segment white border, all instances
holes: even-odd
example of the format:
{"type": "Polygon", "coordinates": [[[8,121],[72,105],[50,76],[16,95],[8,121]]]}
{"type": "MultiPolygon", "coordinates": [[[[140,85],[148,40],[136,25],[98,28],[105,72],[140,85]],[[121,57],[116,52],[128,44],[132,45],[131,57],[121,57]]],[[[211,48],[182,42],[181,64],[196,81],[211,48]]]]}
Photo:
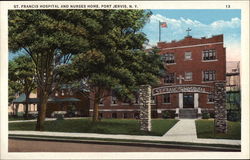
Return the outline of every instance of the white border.
{"type": "Polygon", "coordinates": [[[0,82],[1,94],[0,92],[1,114],[0,118],[1,126],[1,155],[0,159],[35,159],[40,158],[45,159],[121,159],[119,158],[128,159],[193,159],[215,159],[228,158],[232,159],[245,158],[249,158],[249,1],[180,1],[176,2],[170,1],[156,1],[152,2],[148,1],[89,1],[28,1],[10,1],[8,2],[0,1],[0,14],[1,18],[0,36],[1,36],[0,43],[1,59],[0,64],[1,70],[0,75],[1,77],[0,82]],[[241,9],[242,28],[241,41],[242,54],[241,65],[241,73],[242,96],[242,152],[167,152],[166,153],[160,152],[137,152],[123,153],[119,152],[109,153],[97,152],[89,153],[91,152],[81,153],[47,153],[45,152],[29,153],[24,152],[20,153],[8,153],[8,124],[7,126],[8,119],[7,115],[8,109],[8,105],[7,101],[8,97],[7,79],[8,75],[7,67],[8,61],[8,51],[7,44],[8,40],[7,31],[8,28],[7,23],[7,9],[14,9],[14,4],[38,4],[36,5],[45,4],[129,4],[137,5],[141,9],[226,9],[226,5],[230,5],[232,9],[241,9]]]}

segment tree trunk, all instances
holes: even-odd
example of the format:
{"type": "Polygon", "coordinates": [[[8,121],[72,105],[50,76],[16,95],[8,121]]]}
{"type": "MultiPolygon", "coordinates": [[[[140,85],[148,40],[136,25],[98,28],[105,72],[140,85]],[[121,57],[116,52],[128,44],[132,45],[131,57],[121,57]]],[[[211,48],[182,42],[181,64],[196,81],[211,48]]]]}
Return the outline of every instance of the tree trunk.
{"type": "Polygon", "coordinates": [[[16,104],[16,112],[15,110],[16,114],[15,112],[17,118],[18,116],[18,114],[19,104],[16,104]]]}
{"type": "Polygon", "coordinates": [[[28,113],[29,99],[29,93],[25,93],[26,97],[25,104],[25,113],[24,118],[27,119],[28,119],[28,113]]]}
{"type": "Polygon", "coordinates": [[[99,121],[99,101],[95,99],[96,100],[92,100],[94,101],[93,108],[93,113],[92,122],[96,122],[99,121]]]}
{"type": "Polygon", "coordinates": [[[43,131],[44,129],[44,124],[46,115],[46,111],[48,99],[48,95],[46,94],[42,95],[41,94],[40,101],[38,108],[38,115],[36,127],[36,131],[43,131]]]}

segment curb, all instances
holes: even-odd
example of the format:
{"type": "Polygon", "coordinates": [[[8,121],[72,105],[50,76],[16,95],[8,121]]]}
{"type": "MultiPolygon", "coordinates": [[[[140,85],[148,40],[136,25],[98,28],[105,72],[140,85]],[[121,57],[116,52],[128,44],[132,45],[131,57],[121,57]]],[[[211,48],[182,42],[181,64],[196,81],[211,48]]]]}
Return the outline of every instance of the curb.
{"type": "Polygon", "coordinates": [[[60,138],[48,137],[29,137],[17,135],[11,135],[10,134],[9,139],[30,140],[39,141],[65,142],[72,143],[83,143],[94,144],[113,145],[119,145],[134,146],[153,147],[162,148],[169,147],[167,148],[185,149],[189,149],[198,150],[196,149],[207,151],[219,151],[236,152],[240,152],[241,150],[241,148],[227,147],[209,146],[205,146],[196,144],[185,144],[179,143],[171,144],[171,142],[168,144],[161,143],[139,142],[132,142],[134,141],[128,142],[117,141],[101,140],[81,139],[60,138]]]}

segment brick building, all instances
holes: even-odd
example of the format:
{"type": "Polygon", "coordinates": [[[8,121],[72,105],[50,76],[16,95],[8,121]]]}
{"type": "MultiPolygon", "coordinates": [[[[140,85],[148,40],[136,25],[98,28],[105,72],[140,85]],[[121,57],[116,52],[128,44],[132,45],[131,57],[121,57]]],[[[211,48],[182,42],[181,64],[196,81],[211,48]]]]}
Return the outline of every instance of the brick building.
{"type": "MultiPolygon", "coordinates": [[[[214,86],[214,81],[225,81],[226,79],[225,72],[226,74],[226,53],[223,40],[223,35],[217,35],[210,38],[201,37],[203,38],[198,39],[191,36],[187,36],[183,39],[179,41],[173,41],[169,43],[164,42],[160,42],[156,45],[160,50],[159,54],[162,55],[163,62],[166,69],[164,77],[161,80],[160,86],[153,86],[153,90],[152,103],[151,108],[152,118],[161,117],[165,111],[174,112],[177,117],[195,118],[203,111],[213,112],[214,108],[213,97],[212,91],[214,86]]],[[[103,100],[99,105],[100,116],[107,118],[137,118],[139,115],[139,108],[138,99],[133,103],[117,101],[115,94],[103,100]]],[[[90,103],[90,115],[92,115],[93,107],[90,103]]]]}

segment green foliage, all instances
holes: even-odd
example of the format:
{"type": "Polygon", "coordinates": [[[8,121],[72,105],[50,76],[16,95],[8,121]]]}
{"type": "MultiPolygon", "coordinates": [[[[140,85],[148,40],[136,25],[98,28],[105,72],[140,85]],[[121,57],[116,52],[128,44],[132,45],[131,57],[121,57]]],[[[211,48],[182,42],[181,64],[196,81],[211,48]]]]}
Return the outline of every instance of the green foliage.
{"type": "Polygon", "coordinates": [[[163,112],[162,113],[162,118],[169,119],[171,118],[172,119],[176,118],[175,117],[175,111],[165,111],[163,112]]]}
{"type": "Polygon", "coordinates": [[[46,111],[46,106],[48,98],[60,85],[62,83],[67,83],[68,79],[64,78],[73,72],[65,72],[67,65],[71,60],[72,56],[80,53],[84,53],[90,50],[91,38],[103,28],[98,22],[102,17],[103,14],[101,10],[10,10],[8,15],[9,29],[9,50],[14,53],[18,52],[23,52],[29,55],[35,65],[37,85],[38,86],[41,105],[37,130],[42,130],[46,111]]]}
{"type": "Polygon", "coordinates": [[[227,123],[228,127],[228,132],[226,134],[220,133],[221,134],[217,133],[215,135],[214,130],[214,120],[197,120],[195,121],[196,125],[197,137],[200,138],[207,138],[224,139],[241,139],[241,123],[239,122],[232,122],[228,121],[227,123]]]}
{"type": "MultiPolygon", "coordinates": [[[[92,49],[87,52],[75,56],[73,60],[74,69],[77,70],[76,79],[83,79],[89,88],[98,90],[94,92],[102,92],[105,90],[113,90],[113,91],[119,99],[128,98],[132,100],[138,89],[138,86],[147,84],[154,85],[158,83],[158,78],[161,68],[163,67],[159,55],[157,55],[155,50],[148,52],[143,51],[143,45],[147,40],[146,35],[140,31],[147,21],[152,12],[144,10],[105,10],[104,13],[105,21],[99,21],[99,24],[103,26],[101,30],[93,36],[91,45],[92,49]]],[[[99,96],[105,96],[103,93],[99,93],[99,96]]]]}
{"type": "Polygon", "coordinates": [[[202,119],[209,119],[210,118],[210,114],[207,112],[202,112],[202,119]]]}
{"type": "Polygon", "coordinates": [[[32,60],[29,56],[25,55],[21,55],[10,61],[9,62],[9,102],[10,102],[15,98],[15,94],[18,93],[22,93],[29,94],[25,96],[28,96],[31,92],[31,91],[35,89],[36,88],[35,77],[35,66],[32,61],[32,60]]]}
{"type": "Polygon", "coordinates": [[[238,121],[241,121],[241,112],[237,110],[228,110],[227,113],[227,120],[230,121],[236,121],[234,122],[238,121]]]}
{"type": "MultiPolygon", "coordinates": [[[[152,120],[152,130],[153,131],[149,132],[140,131],[139,127],[139,123],[137,120],[131,119],[102,119],[102,121],[96,123],[92,123],[90,119],[71,119],[73,120],[53,121],[46,121],[45,124],[45,131],[56,132],[63,132],[84,133],[95,133],[114,134],[118,134],[139,135],[148,135],[161,136],[164,134],[178,122],[178,120],[168,120],[158,119],[152,120]]],[[[9,125],[9,129],[12,130],[31,130],[31,131],[35,129],[35,122],[22,122],[20,123],[10,123],[9,125]]]]}

